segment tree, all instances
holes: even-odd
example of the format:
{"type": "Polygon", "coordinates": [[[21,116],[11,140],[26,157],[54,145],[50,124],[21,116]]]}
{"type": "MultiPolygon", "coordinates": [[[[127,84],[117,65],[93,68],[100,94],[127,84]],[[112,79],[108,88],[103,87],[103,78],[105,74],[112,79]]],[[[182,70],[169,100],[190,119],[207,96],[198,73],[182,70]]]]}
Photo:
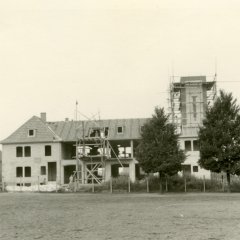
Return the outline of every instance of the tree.
{"type": "Polygon", "coordinates": [[[206,113],[206,117],[204,121],[203,120],[203,125],[200,129],[198,134],[200,147],[200,156],[199,165],[204,168],[212,171],[218,173],[222,172],[222,171],[226,173],[228,185],[228,191],[230,191],[230,174],[240,175],[240,118],[239,113],[240,109],[236,102],[231,93],[226,93],[221,90],[219,95],[211,108],[207,109],[206,113]]]}
{"type": "Polygon", "coordinates": [[[182,164],[186,157],[184,153],[180,148],[178,142],[178,137],[175,126],[169,122],[169,116],[165,114],[164,109],[155,107],[155,112],[152,117],[143,127],[141,135],[142,138],[136,150],[136,154],[140,165],[146,173],[151,173],[158,172],[160,177],[160,183],[161,181],[161,177],[168,175],[173,175],[182,170],[182,164]]]}

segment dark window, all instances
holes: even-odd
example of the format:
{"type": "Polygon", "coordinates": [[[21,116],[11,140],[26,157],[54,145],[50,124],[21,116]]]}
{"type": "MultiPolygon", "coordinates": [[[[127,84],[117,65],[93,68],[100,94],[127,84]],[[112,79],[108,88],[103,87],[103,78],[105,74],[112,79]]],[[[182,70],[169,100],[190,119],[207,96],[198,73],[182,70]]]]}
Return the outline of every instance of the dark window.
{"type": "Polygon", "coordinates": [[[142,134],[144,127],[144,126],[140,126],[140,131],[142,134]]]}
{"type": "Polygon", "coordinates": [[[100,137],[100,129],[90,129],[89,132],[90,132],[89,136],[92,137],[100,137]]]}
{"type": "Polygon", "coordinates": [[[19,157],[23,157],[23,148],[21,147],[16,147],[16,156],[19,157]]]}
{"type": "Polygon", "coordinates": [[[41,166],[41,175],[46,175],[46,166],[41,166]]]}
{"type": "Polygon", "coordinates": [[[23,186],[23,183],[17,183],[16,186],[23,186]]]}
{"type": "Polygon", "coordinates": [[[25,177],[31,177],[31,167],[25,167],[25,177]]]}
{"type": "Polygon", "coordinates": [[[110,128],[106,127],[104,129],[104,133],[105,137],[108,137],[109,129],[110,128]]]}
{"type": "Polygon", "coordinates": [[[31,147],[29,146],[25,146],[24,149],[24,156],[26,157],[30,157],[31,155],[31,147]]]}
{"type": "Polygon", "coordinates": [[[34,135],[34,131],[35,130],[32,129],[28,130],[28,136],[34,136],[35,134],[34,135]]]}
{"type": "Polygon", "coordinates": [[[193,150],[195,151],[199,151],[199,141],[198,140],[194,140],[193,143],[193,150]]]}
{"type": "Polygon", "coordinates": [[[23,177],[23,168],[21,167],[16,167],[16,177],[23,177]]]}
{"type": "Polygon", "coordinates": [[[51,156],[52,152],[51,150],[51,146],[50,145],[46,145],[45,148],[45,156],[51,156]]]}
{"type": "Polygon", "coordinates": [[[30,187],[31,185],[31,183],[26,183],[24,184],[26,187],[30,187]]]}
{"type": "Polygon", "coordinates": [[[198,166],[193,166],[193,172],[198,172],[198,166]]]}
{"type": "Polygon", "coordinates": [[[191,173],[191,165],[184,165],[186,164],[182,165],[183,175],[186,176],[190,175],[191,173]]]}
{"type": "Polygon", "coordinates": [[[185,151],[191,151],[192,150],[191,145],[191,141],[185,141],[185,151]]]}
{"type": "Polygon", "coordinates": [[[123,127],[117,127],[117,133],[123,133],[123,127]]]}

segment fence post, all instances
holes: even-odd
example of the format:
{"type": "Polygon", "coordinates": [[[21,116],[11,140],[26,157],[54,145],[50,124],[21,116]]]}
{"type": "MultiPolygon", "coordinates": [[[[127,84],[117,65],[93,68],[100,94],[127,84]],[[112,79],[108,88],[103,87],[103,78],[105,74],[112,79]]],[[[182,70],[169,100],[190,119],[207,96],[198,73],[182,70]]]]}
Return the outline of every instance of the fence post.
{"type": "Polygon", "coordinates": [[[205,181],[205,174],[203,177],[203,188],[204,194],[206,190],[205,181]]]}
{"type": "Polygon", "coordinates": [[[159,179],[160,189],[160,193],[163,194],[163,191],[162,186],[163,188],[162,183],[162,177],[160,173],[159,174],[159,179]]]}
{"type": "Polygon", "coordinates": [[[224,193],[224,178],[222,174],[222,190],[224,193]]]}
{"type": "Polygon", "coordinates": [[[2,189],[3,193],[5,189],[4,182],[4,177],[2,177],[2,189]]]}
{"type": "Polygon", "coordinates": [[[39,180],[39,175],[38,177],[38,192],[40,192],[40,190],[39,183],[40,185],[39,180]]]}
{"type": "Polygon", "coordinates": [[[185,194],[187,191],[187,187],[186,180],[186,176],[184,179],[184,186],[185,194]]]}
{"type": "Polygon", "coordinates": [[[168,180],[166,176],[166,192],[168,192],[168,180]]]}
{"type": "Polygon", "coordinates": [[[131,190],[131,181],[129,176],[128,178],[128,191],[130,194],[131,190]]]}
{"type": "Polygon", "coordinates": [[[22,193],[22,185],[23,185],[22,181],[22,177],[20,177],[20,190],[22,193]]]}
{"type": "Polygon", "coordinates": [[[147,189],[147,193],[149,193],[149,179],[148,175],[146,179],[147,189]]]}
{"type": "Polygon", "coordinates": [[[95,191],[94,186],[94,180],[92,176],[92,193],[96,192],[95,191]]]}
{"type": "Polygon", "coordinates": [[[77,182],[75,181],[77,181],[76,179],[73,183],[74,188],[74,192],[77,192],[77,187],[76,186],[77,182]]]}
{"type": "Polygon", "coordinates": [[[113,193],[112,182],[112,177],[110,177],[110,192],[113,193]]]}

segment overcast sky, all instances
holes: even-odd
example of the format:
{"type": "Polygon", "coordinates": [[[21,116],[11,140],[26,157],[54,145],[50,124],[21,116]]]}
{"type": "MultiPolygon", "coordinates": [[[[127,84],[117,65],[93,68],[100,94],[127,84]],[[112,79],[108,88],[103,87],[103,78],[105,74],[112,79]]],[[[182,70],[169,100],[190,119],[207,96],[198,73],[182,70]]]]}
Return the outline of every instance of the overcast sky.
{"type": "Polygon", "coordinates": [[[240,41],[240,2],[214,0],[210,1],[178,0],[100,0],[15,0],[0,0],[0,80],[1,84],[0,101],[0,139],[5,138],[31,117],[35,115],[39,116],[40,112],[46,112],[48,121],[63,120],[67,117],[73,120],[76,99],[79,111],[89,116],[99,112],[102,119],[111,118],[125,118],[150,117],[153,112],[155,106],[167,107],[169,76],[173,74],[180,76],[197,75],[214,76],[217,64],[218,82],[217,87],[233,92],[234,96],[240,99],[240,41]]]}

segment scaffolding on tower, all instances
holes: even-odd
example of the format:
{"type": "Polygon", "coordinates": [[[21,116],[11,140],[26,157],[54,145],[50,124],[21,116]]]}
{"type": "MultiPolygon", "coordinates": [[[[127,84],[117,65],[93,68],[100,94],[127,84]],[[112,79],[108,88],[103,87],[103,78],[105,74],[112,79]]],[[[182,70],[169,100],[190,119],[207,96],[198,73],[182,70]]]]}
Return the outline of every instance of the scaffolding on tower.
{"type": "Polygon", "coordinates": [[[213,104],[216,97],[216,75],[212,76],[196,76],[182,77],[172,76],[170,79],[170,87],[169,110],[170,118],[171,122],[175,124],[177,129],[178,134],[192,136],[197,134],[197,131],[201,125],[203,120],[205,116],[206,109],[213,104]]]}

